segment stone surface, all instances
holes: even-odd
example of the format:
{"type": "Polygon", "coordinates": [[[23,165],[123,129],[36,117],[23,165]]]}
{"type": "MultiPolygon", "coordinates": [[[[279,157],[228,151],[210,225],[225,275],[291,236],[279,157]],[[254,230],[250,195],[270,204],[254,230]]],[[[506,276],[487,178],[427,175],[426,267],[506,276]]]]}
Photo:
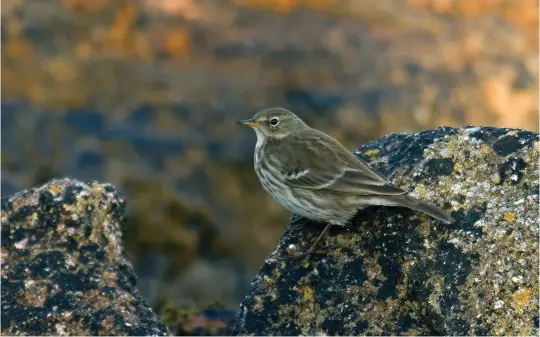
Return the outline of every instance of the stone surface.
{"type": "Polygon", "coordinates": [[[111,185],[94,182],[87,184],[75,180],[63,179],[51,181],[41,186],[20,192],[8,198],[2,199],[1,232],[1,307],[2,335],[168,335],[167,329],[139,293],[134,272],[124,253],[122,233],[125,229],[125,202],[111,185]]]}
{"type": "Polygon", "coordinates": [[[263,191],[253,170],[254,133],[233,124],[235,120],[247,118],[261,107],[285,106],[350,148],[392,132],[408,132],[440,126],[489,125],[538,130],[538,2],[534,0],[120,0],[1,0],[2,86],[2,196],[61,177],[111,182],[129,197],[126,248],[139,277],[142,292],[154,307],[181,297],[202,304],[216,299],[232,308],[243,298],[252,278],[282,232],[289,214],[263,191]],[[201,288],[224,290],[203,294],[198,289],[202,276],[201,265],[210,265],[214,276],[201,288]],[[177,283],[186,284],[176,289],[168,285],[177,283]]]}
{"type": "Polygon", "coordinates": [[[223,336],[230,335],[231,331],[231,327],[235,319],[237,311],[228,310],[218,306],[212,306],[202,310],[192,306],[183,305],[185,306],[173,306],[167,307],[161,312],[162,320],[170,329],[175,336],[223,336]]]}
{"type": "Polygon", "coordinates": [[[444,128],[411,134],[393,134],[363,146],[356,152],[399,185],[420,198],[434,203],[451,212],[455,222],[450,225],[444,225],[423,215],[401,208],[371,207],[358,214],[349,229],[335,228],[320,247],[332,247],[329,253],[298,260],[284,258],[286,249],[306,249],[324,227],[310,222],[290,228],[283,234],[277,247],[267,258],[251,286],[234,327],[235,334],[275,335],[538,335],[539,278],[538,169],[540,145],[537,133],[510,129],[468,127],[459,129],[444,128]]]}

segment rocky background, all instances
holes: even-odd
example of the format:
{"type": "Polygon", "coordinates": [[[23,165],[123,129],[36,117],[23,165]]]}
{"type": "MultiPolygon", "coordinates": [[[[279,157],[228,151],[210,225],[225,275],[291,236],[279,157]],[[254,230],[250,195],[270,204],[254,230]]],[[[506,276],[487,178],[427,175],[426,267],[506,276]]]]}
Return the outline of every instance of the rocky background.
{"type": "Polygon", "coordinates": [[[154,308],[209,305],[216,301],[226,307],[237,308],[260,265],[279,239],[289,216],[262,191],[251,166],[255,138],[251,131],[233,124],[267,106],[284,106],[296,112],[310,124],[330,134],[351,148],[389,133],[419,130],[438,126],[489,125],[538,131],[538,2],[533,0],[391,0],[114,0],[2,0],[2,197],[64,175],[82,180],[99,179],[115,184],[127,201],[126,249],[138,275],[140,292],[154,308]]]}

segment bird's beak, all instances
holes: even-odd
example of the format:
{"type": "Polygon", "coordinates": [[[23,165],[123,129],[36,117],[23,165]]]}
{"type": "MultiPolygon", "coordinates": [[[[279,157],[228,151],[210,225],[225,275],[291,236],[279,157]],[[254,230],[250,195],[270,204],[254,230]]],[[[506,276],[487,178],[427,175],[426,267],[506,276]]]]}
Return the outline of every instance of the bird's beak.
{"type": "Polygon", "coordinates": [[[252,127],[255,127],[260,126],[260,123],[251,119],[247,119],[249,120],[242,120],[235,122],[238,124],[244,125],[252,127]]]}

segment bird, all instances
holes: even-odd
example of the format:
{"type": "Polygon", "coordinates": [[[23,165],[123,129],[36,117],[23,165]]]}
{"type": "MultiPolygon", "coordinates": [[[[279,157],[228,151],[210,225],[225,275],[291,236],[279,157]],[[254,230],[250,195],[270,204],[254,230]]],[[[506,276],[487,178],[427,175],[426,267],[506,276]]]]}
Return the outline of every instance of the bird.
{"type": "Polygon", "coordinates": [[[386,178],[332,137],[309,126],[291,111],[278,107],[270,107],[258,112],[250,119],[235,122],[250,127],[254,130],[257,137],[254,154],[254,168],[263,188],[282,206],[293,213],[313,221],[326,223],[327,225],[307,251],[291,253],[291,256],[299,258],[313,253],[320,241],[325,237],[332,226],[345,226],[358,211],[370,206],[381,206],[404,207],[426,214],[446,224],[452,223],[453,219],[438,207],[413,197],[405,190],[393,184],[386,178]]]}

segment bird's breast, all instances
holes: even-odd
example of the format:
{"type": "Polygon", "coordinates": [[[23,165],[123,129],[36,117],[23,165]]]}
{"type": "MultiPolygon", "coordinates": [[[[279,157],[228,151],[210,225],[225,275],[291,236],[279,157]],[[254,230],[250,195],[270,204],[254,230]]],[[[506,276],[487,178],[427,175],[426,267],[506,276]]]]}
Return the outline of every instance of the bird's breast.
{"type": "Polygon", "coordinates": [[[277,166],[272,161],[266,154],[264,144],[255,148],[254,162],[255,170],[257,174],[259,179],[263,186],[269,193],[273,195],[278,192],[279,189],[285,187],[284,183],[282,180],[282,178],[277,170],[277,166]]]}
{"type": "Polygon", "coordinates": [[[255,146],[254,159],[255,167],[257,170],[258,165],[260,164],[260,160],[262,151],[262,145],[257,143],[256,148],[255,146]]]}

